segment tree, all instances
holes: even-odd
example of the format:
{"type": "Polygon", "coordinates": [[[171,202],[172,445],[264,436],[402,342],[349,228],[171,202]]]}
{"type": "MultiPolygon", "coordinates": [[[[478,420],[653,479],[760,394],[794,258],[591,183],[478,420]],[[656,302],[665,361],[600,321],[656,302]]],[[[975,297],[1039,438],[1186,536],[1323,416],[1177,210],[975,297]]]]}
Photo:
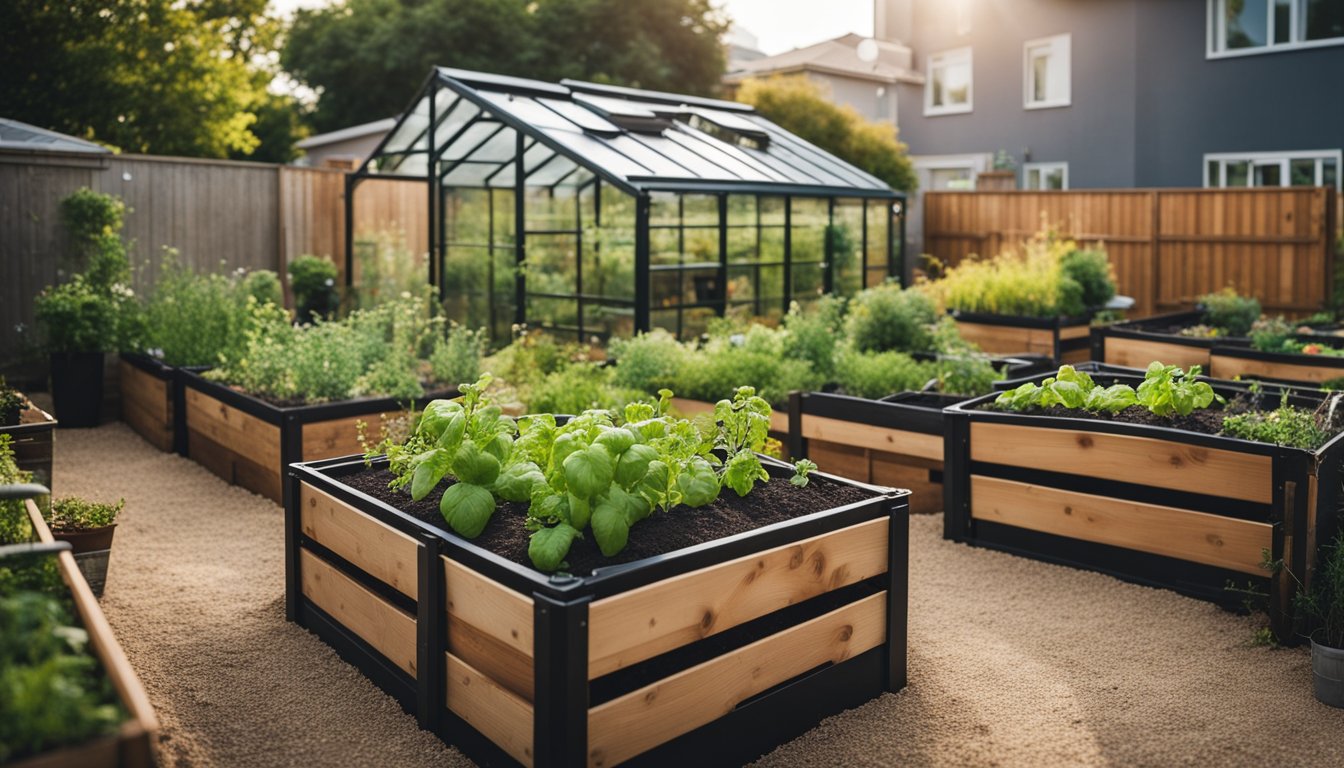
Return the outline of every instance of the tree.
{"type": "MultiPolygon", "coordinates": [[[[217,157],[252,155],[262,143],[253,131],[258,109],[271,100],[265,89],[272,76],[264,62],[279,27],[264,15],[266,0],[70,0],[58,4],[42,0],[12,0],[0,4],[0,64],[6,74],[0,81],[0,100],[6,116],[132,152],[217,157]]],[[[275,140],[292,145],[292,135],[275,140]]]]}
{"type": "Polygon", "coordinates": [[[320,95],[312,121],[315,130],[327,131],[400,114],[432,66],[437,65],[548,80],[570,77],[645,88],[695,93],[713,93],[725,66],[719,40],[727,23],[707,0],[351,0],[342,4],[297,13],[282,53],[282,63],[291,76],[320,95]]]}
{"type": "Polygon", "coordinates": [[[760,114],[789,131],[884,181],[896,190],[913,191],[917,186],[916,176],[908,156],[908,147],[898,140],[895,128],[889,124],[867,120],[851,107],[830,102],[817,84],[803,76],[775,76],[767,79],[749,79],[743,82],[737,95],[738,100],[754,106],[760,114]]]}

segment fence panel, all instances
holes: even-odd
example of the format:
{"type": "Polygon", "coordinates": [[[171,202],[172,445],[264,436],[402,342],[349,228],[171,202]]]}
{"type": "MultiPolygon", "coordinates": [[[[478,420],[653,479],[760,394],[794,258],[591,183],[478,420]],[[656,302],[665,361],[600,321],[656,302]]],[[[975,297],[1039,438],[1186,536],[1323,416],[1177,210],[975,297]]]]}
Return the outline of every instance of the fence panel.
{"type": "Polygon", "coordinates": [[[981,192],[935,192],[925,195],[925,240],[927,252],[946,264],[954,264],[972,254],[989,255],[1011,248],[1046,225],[1086,242],[1103,241],[1114,264],[1122,293],[1136,298],[1134,317],[1191,306],[1196,296],[1230,285],[1261,300],[1267,311],[1296,315],[1309,314],[1329,302],[1333,259],[1333,191],[1322,188],[1262,188],[1238,190],[1214,189],[1167,189],[981,192]]]}

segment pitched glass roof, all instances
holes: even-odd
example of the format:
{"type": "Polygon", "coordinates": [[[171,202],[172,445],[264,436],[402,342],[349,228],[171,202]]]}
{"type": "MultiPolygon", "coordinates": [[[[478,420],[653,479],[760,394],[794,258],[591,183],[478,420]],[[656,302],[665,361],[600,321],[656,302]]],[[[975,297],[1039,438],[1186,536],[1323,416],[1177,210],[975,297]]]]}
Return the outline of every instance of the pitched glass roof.
{"type": "Polygon", "coordinates": [[[513,187],[518,156],[522,151],[527,185],[557,186],[581,184],[595,176],[631,194],[660,190],[895,197],[895,193],[882,181],[791,134],[740,103],[566,80],[558,84],[436,67],[419,96],[361,170],[362,174],[425,178],[429,172],[431,136],[441,184],[457,187],[513,187]]]}

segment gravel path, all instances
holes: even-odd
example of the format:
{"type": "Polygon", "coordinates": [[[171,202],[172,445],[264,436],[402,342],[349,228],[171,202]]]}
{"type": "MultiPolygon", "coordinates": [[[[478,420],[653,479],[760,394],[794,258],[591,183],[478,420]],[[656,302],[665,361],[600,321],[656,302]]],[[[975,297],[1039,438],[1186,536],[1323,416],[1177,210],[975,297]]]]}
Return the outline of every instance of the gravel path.
{"type": "MultiPolygon", "coordinates": [[[[1303,649],[1273,650],[1250,645],[1256,622],[1168,592],[1133,586],[1101,576],[943,542],[937,515],[912,519],[909,687],[836,717],[761,759],[764,766],[1317,765],[1344,765],[1344,712],[1320,705],[1311,697],[1309,654],[1303,649]]],[[[275,504],[222,482],[190,461],[157,452],[119,422],[93,430],[62,430],[57,437],[55,482],[58,493],[128,501],[116,538],[103,607],[148,690],[162,723],[161,763],[166,766],[359,766],[470,765],[458,752],[417,728],[414,720],[313,636],[283,619],[283,515],[275,504]]]]}

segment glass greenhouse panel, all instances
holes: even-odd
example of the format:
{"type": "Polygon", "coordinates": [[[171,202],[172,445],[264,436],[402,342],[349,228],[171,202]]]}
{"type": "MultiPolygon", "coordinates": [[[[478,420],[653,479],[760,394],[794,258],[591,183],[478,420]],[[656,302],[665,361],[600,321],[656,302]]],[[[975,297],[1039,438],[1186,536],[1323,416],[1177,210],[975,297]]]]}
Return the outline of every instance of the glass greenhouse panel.
{"type": "Polygon", "coordinates": [[[634,312],[633,305],[613,305],[585,302],[583,313],[585,339],[596,337],[603,341],[615,338],[634,336],[634,312]]]}
{"type": "Polygon", "coordinates": [[[442,149],[449,146],[467,124],[481,114],[481,110],[473,104],[465,99],[458,99],[453,103],[454,95],[448,92],[440,92],[437,105],[439,110],[448,109],[446,115],[441,111],[438,125],[434,132],[434,142],[436,147],[442,149]]]}
{"type": "Polygon", "coordinates": [[[569,234],[529,234],[526,239],[527,293],[534,294],[574,295],[578,292],[577,273],[577,237],[569,234]]]}
{"type": "Polygon", "coordinates": [[[833,278],[833,291],[839,295],[852,296],[863,288],[863,263],[862,259],[864,204],[862,199],[840,199],[835,201],[833,221],[828,232],[830,244],[830,260],[833,278]]]}
{"type": "MultiPolygon", "coordinates": [[[[577,228],[576,196],[573,190],[566,188],[558,188],[551,190],[543,188],[527,187],[525,197],[525,232],[558,230],[573,231],[577,228]]],[[[531,238],[527,240],[529,247],[531,238]]]]}
{"type": "Polygon", "coordinates": [[[889,202],[880,201],[869,201],[866,207],[867,227],[866,262],[867,271],[866,286],[878,285],[884,282],[890,274],[888,260],[888,241],[890,234],[891,210],[889,202]]]}
{"type": "Polygon", "coordinates": [[[677,228],[650,229],[649,237],[650,243],[650,264],[656,266],[676,265],[681,263],[682,258],[681,243],[681,230],[677,228]]]}

